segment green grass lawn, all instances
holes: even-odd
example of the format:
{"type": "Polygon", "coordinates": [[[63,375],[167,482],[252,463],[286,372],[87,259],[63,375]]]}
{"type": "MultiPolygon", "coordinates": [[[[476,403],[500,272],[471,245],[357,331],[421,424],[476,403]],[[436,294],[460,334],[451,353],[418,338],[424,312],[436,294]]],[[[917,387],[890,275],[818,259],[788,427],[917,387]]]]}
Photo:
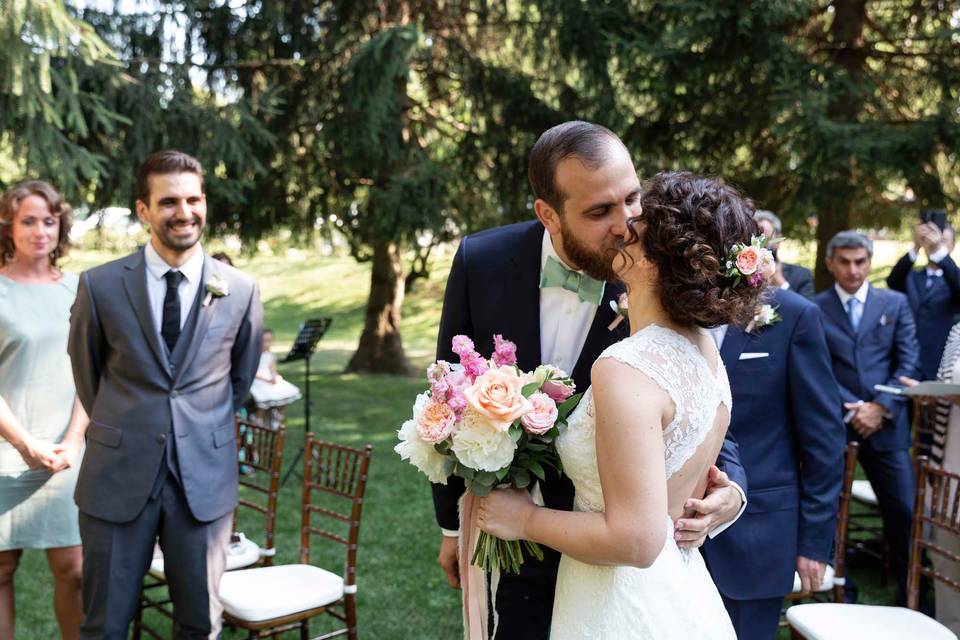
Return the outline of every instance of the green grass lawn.
{"type": "MultiPolygon", "coordinates": [[[[303,318],[329,316],[334,321],[312,362],[311,391],[312,396],[311,429],[319,438],[354,446],[372,442],[374,450],[361,530],[357,572],[360,634],[363,638],[381,640],[408,638],[447,640],[461,637],[459,594],[448,587],[435,560],[440,535],[434,521],[428,482],[411,466],[403,462],[392,452],[397,427],[409,414],[413,398],[425,386],[421,378],[346,375],[341,372],[357,343],[362,326],[364,305],[369,288],[369,267],[345,258],[307,257],[295,253],[281,257],[261,256],[251,260],[239,259],[237,266],[255,275],[261,286],[268,325],[276,331],[275,353],[282,354],[290,345],[303,318]]],[[[408,354],[418,367],[425,367],[433,355],[446,272],[450,253],[438,255],[431,279],[419,282],[404,304],[403,335],[408,354]]],[[[26,553],[17,576],[17,639],[44,640],[59,637],[52,610],[52,585],[43,555],[36,551],[26,553]]],[[[280,494],[277,524],[277,563],[298,560],[300,480],[295,475],[280,494]]],[[[863,602],[890,603],[892,586],[880,590],[875,571],[854,568],[863,602]]],[[[297,402],[288,413],[285,457],[290,461],[303,443],[303,402],[297,402]]],[[[96,252],[76,252],[65,267],[74,273],[114,257],[96,252]]],[[[303,389],[303,363],[281,365],[281,374],[303,389]]],[[[338,547],[336,554],[314,555],[314,559],[324,559],[329,569],[338,571],[342,562],[338,547]]],[[[316,623],[311,629],[316,634],[324,627],[316,623]]],[[[243,636],[227,632],[226,638],[243,636]]]]}

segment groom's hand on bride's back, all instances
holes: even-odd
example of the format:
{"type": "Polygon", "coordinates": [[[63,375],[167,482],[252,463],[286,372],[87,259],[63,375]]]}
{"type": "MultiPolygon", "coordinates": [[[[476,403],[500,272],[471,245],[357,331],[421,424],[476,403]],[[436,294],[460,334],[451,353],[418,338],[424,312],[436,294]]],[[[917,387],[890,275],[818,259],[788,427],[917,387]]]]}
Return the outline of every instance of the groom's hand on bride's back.
{"type": "Polygon", "coordinates": [[[460,582],[458,558],[458,545],[459,539],[455,537],[443,535],[438,555],[438,561],[444,572],[451,588],[460,589],[460,582]]]}
{"type": "Polygon", "coordinates": [[[708,485],[703,499],[688,499],[685,505],[684,515],[675,522],[675,540],[679,548],[696,548],[702,545],[711,530],[733,519],[739,511],[743,500],[740,492],[731,484],[727,475],[715,466],[711,466],[708,475],[708,485]]]}

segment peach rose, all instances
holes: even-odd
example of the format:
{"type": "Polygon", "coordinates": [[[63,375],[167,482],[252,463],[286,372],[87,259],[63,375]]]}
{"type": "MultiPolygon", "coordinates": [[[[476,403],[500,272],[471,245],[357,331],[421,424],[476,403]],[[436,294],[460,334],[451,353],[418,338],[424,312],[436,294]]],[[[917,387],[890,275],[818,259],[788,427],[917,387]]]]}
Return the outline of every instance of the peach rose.
{"type": "Polygon", "coordinates": [[[558,410],[556,404],[552,398],[544,393],[533,393],[528,399],[532,405],[533,409],[521,417],[521,423],[525,430],[529,433],[540,435],[550,430],[554,425],[558,416],[558,410]]]}
{"type": "Polygon", "coordinates": [[[454,411],[447,403],[430,400],[423,409],[417,420],[417,431],[421,439],[430,443],[435,444],[444,440],[453,432],[456,422],[456,416],[454,411]]]}
{"type": "Polygon", "coordinates": [[[744,275],[751,275],[756,271],[760,258],[758,251],[755,247],[750,246],[740,251],[736,259],[736,265],[739,271],[744,275]]]}
{"type": "Polygon", "coordinates": [[[463,392],[470,407],[491,424],[498,431],[506,432],[513,422],[532,409],[532,405],[522,394],[523,382],[513,367],[504,366],[496,369],[491,369],[476,378],[473,384],[463,392]]]}

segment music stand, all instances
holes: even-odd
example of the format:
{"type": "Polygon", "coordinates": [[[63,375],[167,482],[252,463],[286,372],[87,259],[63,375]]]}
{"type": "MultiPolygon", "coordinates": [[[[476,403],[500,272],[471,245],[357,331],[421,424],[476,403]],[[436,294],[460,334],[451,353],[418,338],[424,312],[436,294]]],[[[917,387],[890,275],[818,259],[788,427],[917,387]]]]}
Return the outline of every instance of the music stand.
{"type": "MultiPolygon", "coordinates": [[[[307,319],[301,324],[297,335],[289,353],[280,361],[284,363],[291,362],[303,359],[305,368],[304,421],[304,439],[310,430],[310,360],[319,341],[327,331],[332,321],[331,318],[307,319]]],[[[285,474],[281,482],[281,488],[283,487],[304,453],[304,446],[302,445],[285,474]]]]}

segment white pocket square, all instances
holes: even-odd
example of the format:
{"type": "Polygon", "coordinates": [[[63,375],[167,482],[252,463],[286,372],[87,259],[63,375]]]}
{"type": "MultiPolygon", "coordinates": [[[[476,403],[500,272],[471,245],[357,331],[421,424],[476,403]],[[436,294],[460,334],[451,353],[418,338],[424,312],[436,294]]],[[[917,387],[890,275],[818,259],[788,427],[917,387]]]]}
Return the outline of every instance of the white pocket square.
{"type": "Polygon", "coordinates": [[[769,352],[744,352],[739,355],[739,360],[750,360],[754,359],[765,358],[769,356],[769,352]]]}

